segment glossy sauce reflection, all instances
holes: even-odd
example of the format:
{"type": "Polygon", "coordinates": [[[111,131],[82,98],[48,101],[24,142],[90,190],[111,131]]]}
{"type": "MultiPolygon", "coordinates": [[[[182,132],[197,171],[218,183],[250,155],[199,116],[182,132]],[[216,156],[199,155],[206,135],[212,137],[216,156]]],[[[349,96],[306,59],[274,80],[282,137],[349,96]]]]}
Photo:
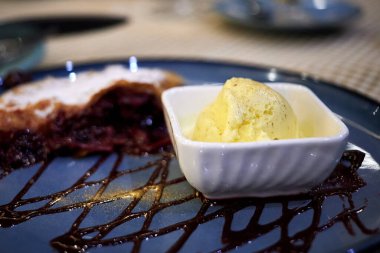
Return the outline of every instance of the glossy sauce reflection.
{"type": "Polygon", "coordinates": [[[180,250],[200,224],[204,224],[218,218],[224,218],[223,232],[220,236],[223,246],[214,250],[220,252],[225,252],[254,241],[273,230],[279,228],[281,232],[280,239],[261,251],[266,252],[278,251],[289,252],[308,252],[317,234],[322,232],[338,223],[343,224],[349,234],[354,234],[353,223],[365,234],[375,234],[378,230],[368,228],[361,222],[358,213],[364,210],[366,206],[356,207],[352,199],[352,194],[366,184],[356,172],[364,158],[364,153],[355,150],[344,153],[340,162],[330,177],[323,183],[304,195],[276,198],[250,198],[215,201],[204,198],[201,193],[195,191],[184,197],[177,197],[167,202],[161,202],[165,188],[185,181],[184,177],[169,179],[169,164],[174,157],[173,153],[162,153],[159,159],[134,169],[121,171],[117,170],[124,156],[120,153],[106,178],[96,181],[87,182],[86,180],[97,171],[108,157],[104,155],[91,167],[69,188],[49,195],[30,198],[23,197],[44,172],[51,161],[45,162],[10,203],[0,206],[0,224],[2,228],[8,228],[27,221],[38,216],[63,212],[67,212],[74,209],[83,208],[82,212],[77,218],[68,232],[51,240],[52,247],[61,252],[80,252],[100,245],[105,246],[115,245],[129,242],[133,244],[132,252],[139,252],[143,241],[150,238],[157,237],[179,230],[183,233],[174,244],[169,248],[168,252],[176,252],[180,250]],[[200,200],[202,204],[195,217],[153,230],[149,228],[154,216],[166,208],[182,204],[195,199],[200,200]],[[131,198],[131,202],[116,218],[105,224],[87,227],[80,227],[83,221],[94,206],[101,205],[127,196],[131,198]],[[154,170],[144,185],[122,194],[109,195],[103,194],[112,181],[124,175],[145,170],[154,170]],[[329,196],[338,196],[349,203],[348,207],[335,216],[329,219],[327,223],[321,224],[321,214],[324,202],[329,196]],[[98,191],[89,199],[59,207],[54,206],[57,202],[74,191],[93,185],[99,185],[98,191]],[[137,232],[116,237],[106,237],[116,227],[138,217],[144,218],[144,222],[141,229],[137,232]],[[289,224],[297,216],[310,210],[314,211],[309,226],[293,235],[289,235],[289,224]],[[234,215],[241,210],[248,207],[256,208],[246,227],[238,231],[232,229],[234,215]],[[282,213],[279,218],[266,224],[260,224],[260,220],[266,205],[275,203],[281,206],[282,213]],[[153,203],[148,210],[137,212],[133,211],[147,192],[154,189],[153,203]],[[17,207],[42,201],[47,201],[45,205],[39,208],[31,210],[17,211],[17,207]],[[295,200],[303,200],[307,204],[294,208],[290,207],[289,203],[295,200]],[[218,210],[212,211],[210,206],[218,206],[218,210]]]}

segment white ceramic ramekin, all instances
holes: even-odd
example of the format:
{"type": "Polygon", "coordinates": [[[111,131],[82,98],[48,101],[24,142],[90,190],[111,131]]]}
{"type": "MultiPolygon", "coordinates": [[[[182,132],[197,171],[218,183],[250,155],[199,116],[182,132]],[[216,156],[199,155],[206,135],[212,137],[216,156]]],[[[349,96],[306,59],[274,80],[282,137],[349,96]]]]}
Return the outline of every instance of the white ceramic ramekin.
{"type": "Polygon", "coordinates": [[[170,89],[164,92],[162,96],[166,121],[181,169],[189,183],[207,197],[215,199],[241,197],[260,197],[295,194],[308,191],[328,177],[339,160],[347,142],[348,129],[318,98],[312,91],[301,85],[281,83],[268,85],[284,96],[293,108],[304,135],[304,138],[268,141],[233,143],[216,143],[193,141],[188,137],[198,115],[202,109],[213,101],[222,87],[207,85],[179,87],[170,89]]]}

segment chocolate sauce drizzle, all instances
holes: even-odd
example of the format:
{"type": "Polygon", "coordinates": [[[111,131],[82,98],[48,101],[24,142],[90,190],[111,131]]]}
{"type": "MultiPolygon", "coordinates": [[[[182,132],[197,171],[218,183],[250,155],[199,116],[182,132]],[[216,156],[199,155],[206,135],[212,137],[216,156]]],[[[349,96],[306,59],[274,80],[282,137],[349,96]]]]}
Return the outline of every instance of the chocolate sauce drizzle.
{"type": "Polygon", "coordinates": [[[72,185],[66,189],[48,195],[28,198],[24,198],[29,189],[35,184],[50,164],[51,160],[42,164],[37,171],[14,198],[8,204],[0,206],[0,228],[9,228],[38,216],[71,211],[76,208],[83,210],[66,233],[51,240],[51,246],[60,252],[83,252],[98,245],[107,246],[129,243],[133,244],[132,252],[139,252],[143,241],[150,238],[162,236],[175,231],[182,231],[182,235],[177,240],[168,250],[168,252],[178,252],[200,225],[221,218],[225,219],[221,238],[221,247],[212,251],[226,252],[252,242],[275,229],[281,229],[280,239],[262,250],[262,252],[308,252],[317,234],[322,232],[339,223],[343,224],[349,234],[355,235],[353,224],[357,226],[362,233],[367,234],[379,233],[377,229],[369,229],[360,219],[357,214],[365,210],[366,204],[356,207],[351,195],[366,184],[356,172],[364,158],[364,153],[356,150],[344,152],[341,160],[332,174],[325,182],[311,190],[308,194],[287,197],[267,198],[251,198],[216,201],[207,199],[200,193],[194,190],[184,197],[178,196],[169,201],[162,201],[164,189],[169,186],[179,184],[187,180],[183,177],[178,177],[173,179],[169,178],[169,164],[174,157],[173,153],[162,153],[159,159],[149,162],[139,168],[119,170],[124,155],[119,153],[107,177],[93,181],[88,180],[101,166],[107,159],[107,155],[101,157],[72,185]],[[195,199],[200,200],[202,204],[194,217],[169,225],[155,229],[150,228],[154,217],[166,208],[179,205],[195,199]],[[117,200],[130,197],[131,201],[117,217],[108,223],[86,227],[81,227],[82,223],[93,207],[117,200]],[[125,175],[147,170],[153,171],[144,185],[122,193],[112,195],[104,194],[107,188],[113,181],[125,175]],[[345,204],[342,211],[324,223],[320,220],[325,200],[332,196],[339,196],[345,204]],[[99,186],[96,193],[88,199],[61,206],[54,206],[63,198],[76,191],[90,186],[99,186]],[[137,218],[144,218],[144,223],[139,231],[115,237],[107,237],[112,230],[123,224],[137,218]],[[289,235],[289,225],[294,218],[310,210],[314,212],[309,226],[293,235],[289,235]],[[248,207],[255,207],[254,212],[245,228],[238,231],[232,229],[234,215],[241,210],[248,207]],[[260,220],[266,205],[276,203],[282,206],[282,216],[266,224],[261,224],[260,220]],[[148,210],[134,211],[135,207],[139,204],[147,193],[154,191],[153,201],[148,210]],[[26,210],[16,210],[20,207],[38,202],[45,203],[42,207],[26,210]],[[304,200],[306,205],[291,208],[289,203],[295,200],[304,200]],[[210,208],[214,206],[219,206],[216,210],[210,208]]]}

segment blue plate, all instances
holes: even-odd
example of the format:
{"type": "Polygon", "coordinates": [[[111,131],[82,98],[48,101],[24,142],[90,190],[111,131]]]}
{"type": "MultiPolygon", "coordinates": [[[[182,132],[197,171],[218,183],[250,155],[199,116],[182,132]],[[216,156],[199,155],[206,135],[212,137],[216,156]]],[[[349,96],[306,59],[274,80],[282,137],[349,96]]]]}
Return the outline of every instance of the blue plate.
{"type": "MultiPolygon", "coordinates": [[[[375,249],[380,246],[380,235],[377,230],[380,226],[380,152],[380,113],[379,104],[351,91],[295,73],[260,67],[229,63],[192,60],[146,59],[139,62],[140,67],[155,67],[173,71],[183,76],[187,85],[223,81],[232,76],[248,77],[265,82],[288,82],[301,84],[310,88],[335,112],[341,116],[350,129],[350,148],[360,149],[367,153],[359,174],[367,184],[351,195],[337,194],[318,200],[317,204],[309,199],[248,199],[223,203],[213,203],[202,198],[184,179],[176,160],[171,155],[126,156],[115,154],[103,157],[93,156],[78,159],[67,157],[56,158],[45,166],[38,164],[30,168],[16,170],[0,180],[0,252],[25,252],[78,251],[83,248],[91,252],[212,252],[216,251],[253,252],[268,249],[276,250],[302,249],[311,252],[353,252],[375,249]]],[[[120,60],[79,65],[74,68],[76,72],[92,69],[100,70],[109,64],[128,64],[127,60],[120,60]]],[[[62,67],[34,72],[34,78],[38,79],[47,76],[67,76],[67,71],[62,67]]]]}
{"type": "Polygon", "coordinates": [[[251,28],[267,30],[304,31],[312,30],[310,31],[329,29],[343,28],[360,16],[361,12],[360,8],[347,1],[343,0],[316,1],[314,0],[299,0],[292,4],[286,4],[276,0],[236,0],[232,1],[228,0],[217,0],[215,6],[215,10],[223,17],[227,20],[237,24],[243,25],[251,28]]]}

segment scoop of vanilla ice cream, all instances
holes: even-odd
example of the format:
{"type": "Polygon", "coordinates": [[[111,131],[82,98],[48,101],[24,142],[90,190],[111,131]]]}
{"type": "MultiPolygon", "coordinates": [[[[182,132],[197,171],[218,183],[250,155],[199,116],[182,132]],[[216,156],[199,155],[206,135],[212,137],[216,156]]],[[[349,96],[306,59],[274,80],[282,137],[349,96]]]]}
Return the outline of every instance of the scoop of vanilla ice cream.
{"type": "Polygon", "coordinates": [[[298,132],[297,119],[289,103],[278,93],[269,87],[261,83],[245,78],[232,78],[227,80],[215,101],[203,110],[197,119],[193,133],[192,139],[197,141],[214,142],[248,142],[253,141],[297,138],[298,132]]]}

